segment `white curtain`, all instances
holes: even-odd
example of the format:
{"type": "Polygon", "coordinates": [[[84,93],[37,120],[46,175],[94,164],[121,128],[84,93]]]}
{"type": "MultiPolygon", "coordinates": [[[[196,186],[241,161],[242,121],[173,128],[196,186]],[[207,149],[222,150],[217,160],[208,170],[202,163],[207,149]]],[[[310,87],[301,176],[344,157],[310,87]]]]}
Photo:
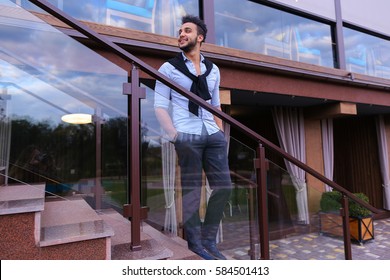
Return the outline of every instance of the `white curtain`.
{"type": "Polygon", "coordinates": [[[379,116],[376,121],[377,129],[377,134],[379,153],[379,157],[381,173],[384,191],[383,189],[384,196],[383,199],[384,209],[390,210],[390,187],[389,172],[388,149],[387,142],[385,125],[384,121],[383,116],[379,116]]]}
{"type": "MultiPolygon", "coordinates": [[[[333,120],[331,119],[323,119],[322,121],[321,119],[322,139],[323,157],[324,165],[324,169],[325,177],[331,180],[333,180],[334,167],[334,150],[333,127],[333,120]]],[[[325,191],[332,191],[332,188],[330,186],[326,185],[325,187],[325,191]]]]}
{"type": "Polygon", "coordinates": [[[162,162],[163,182],[165,201],[166,206],[164,227],[165,231],[169,231],[171,233],[175,236],[177,235],[177,223],[175,201],[175,184],[176,162],[176,154],[174,146],[171,142],[162,139],[162,162]]]}
{"type": "MultiPolygon", "coordinates": [[[[273,116],[280,144],[285,151],[299,160],[304,163],[306,162],[305,145],[304,122],[302,111],[296,108],[282,107],[275,107],[273,111],[273,116]]],[[[285,162],[287,169],[290,174],[292,181],[296,191],[296,197],[298,212],[298,222],[304,224],[309,224],[309,216],[307,196],[307,189],[305,177],[305,172],[297,166],[286,160],[285,162]]]]}

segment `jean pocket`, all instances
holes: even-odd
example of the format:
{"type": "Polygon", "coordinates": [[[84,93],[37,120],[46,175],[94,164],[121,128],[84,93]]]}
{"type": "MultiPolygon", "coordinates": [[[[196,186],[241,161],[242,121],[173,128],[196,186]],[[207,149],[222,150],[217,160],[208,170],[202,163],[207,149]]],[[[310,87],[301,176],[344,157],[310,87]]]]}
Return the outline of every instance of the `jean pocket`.
{"type": "Polygon", "coordinates": [[[182,139],[182,133],[181,132],[177,132],[176,137],[170,142],[175,143],[180,142],[182,139]]]}

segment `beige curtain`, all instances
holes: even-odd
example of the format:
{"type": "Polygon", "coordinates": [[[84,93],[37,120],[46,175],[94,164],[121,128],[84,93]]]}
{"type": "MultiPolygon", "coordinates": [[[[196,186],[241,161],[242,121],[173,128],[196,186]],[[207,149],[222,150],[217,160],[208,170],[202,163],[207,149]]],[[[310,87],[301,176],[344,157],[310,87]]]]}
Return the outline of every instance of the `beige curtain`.
{"type": "Polygon", "coordinates": [[[162,162],[163,182],[165,201],[165,206],[166,210],[165,213],[164,230],[169,232],[176,237],[177,233],[177,220],[176,216],[175,193],[175,184],[176,162],[176,154],[174,146],[171,142],[163,139],[161,151],[162,151],[162,162]]]}
{"type": "MultiPolygon", "coordinates": [[[[273,116],[280,144],[285,151],[299,160],[304,163],[306,162],[305,145],[304,123],[303,114],[300,109],[288,107],[275,107],[273,111],[273,116]]],[[[309,216],[307,196],[307,189],[305,175],[304,171],[292,163],[286,160],[285,162],[296,192],[296,197],[298,212],[298,222],[304,224],[309,224],[309,216]]]]}
{"type": "MultiPolygon", "coordinates": [[[[331,119],[323,119],[322,121],[321,119],[322,139],[322,143],[324,163],[324,169],[325,177],[333,181],[334,165],[334,150],[333,127],[333,120],[331,119]]],[[[332,191],[332,188],[330,186],[326,185],[325,187],[325,191],[332,191]]]]}
{"type": "Polygon", "coordinates": [[[377,133],[379,156],[380,165],[382,180],[382,185],[384,189],[383,192],[383,204],[385,209],[390,210],[390,187],[389,172],[388,149],[384,119],[382,115],[376,119],[377,133]]]}

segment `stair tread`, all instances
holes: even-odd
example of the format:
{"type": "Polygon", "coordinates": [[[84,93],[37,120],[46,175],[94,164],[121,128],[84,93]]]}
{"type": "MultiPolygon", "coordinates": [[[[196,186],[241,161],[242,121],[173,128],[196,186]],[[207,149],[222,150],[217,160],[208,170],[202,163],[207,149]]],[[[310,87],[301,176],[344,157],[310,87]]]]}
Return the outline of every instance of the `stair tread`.
{"type": "Polygon", "coordinates": [[[111,209],[106,209],[98,213],[114,230],[115,234],[112,239],[112,243],[113,247],[112,252],[112,259],[201,259],[198,256],[187,248],[187,242],[179,237],[167,235],[144,222],[142,223],[141,230],[141,243],[142,251],[131,251],[130,248],[131,236],[130,232],[131,228],[131,223],[117,212],[111,209]]]}
{"type": "Polygon", "coordinates": [[[0,215],[15,214],[19,213],[34,212],[38,212],[44,210],[45,185],[11,185],[0,187],[0,215]]]}
{"type": "Polygon", "coordinates": [[[164,246],[156,240],[152,239],[145,239],[141,241],[141,245],[140,243],[142,249],[138,251],[132,251],[129,243],[117,244],[112,247],[112,253],[111,258],[114,260],[156,260],[167,259],[172,256],[172,251],[164,246]]]}
{"type": "Polygon", "coordinates": [[[106,209],[99,212],[100,216],[115,230],[115,236],[113,236],[111,241],[112,245],[112,259],[117,260],[122,260],[126,259],[131,260],[138,260],[142,259],[147,260],[167,259],[172,257],[173,253],[171,249],[160,242],[160,240],[155,238],[150,235],[151,228],[147,223],[142,223],[141,230],[141,251],[132,251],[130,247],[131,241],[131,225],[130,221],[114,210],[110,209],[106,209]]]}
{"type": "Polygon", "coordinates": [[[195,254],[195,253],[188,249],[187,241],[177,236],[171,236],[163,233],[150,226],[148,226],[145,230],[149,235],[160,243],[172,250],[173,254],[169,259],[171,260],[190,259],[201,259],[200,257],[195,254]]]}
{"type": "Polygon", "coordinates": [[[41,233],[40,246],[42,247],[92,239],[110,237],[114,234],[112,228],[104,222],[94,210],[82,199],[72,200],[54,201],[46,202],[44,211],[42,212],[41,223],[41,233]]]}

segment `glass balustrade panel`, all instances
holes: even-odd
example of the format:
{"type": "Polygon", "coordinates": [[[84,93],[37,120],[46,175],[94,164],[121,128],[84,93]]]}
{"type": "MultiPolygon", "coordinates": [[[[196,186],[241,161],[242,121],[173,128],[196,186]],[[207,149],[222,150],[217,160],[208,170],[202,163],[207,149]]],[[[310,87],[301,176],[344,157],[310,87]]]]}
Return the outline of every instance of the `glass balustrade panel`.
{"type": "MultiPolygon", "coordinates": [[[[168,235],[180,236],[186,238],[183,232],[183,209],[189,206],[182,200],[184,196],[181,181],[182,176],[178,157],[176,149],[182,140],[179,132],[178,138],[174,144],[164,131],[156,117],[153,99],[157,96],[160,103],[162,98],[159,92],[147,87],[147,98],[141,102],[143,135],[142,178],[143,204],[149,207],[149,212],[147,222],[168,235]]],[[[223,216],[217,236],[219,249],[229,258],[238,259],[251,259],[251,246],[258,249],[256,213],[256,191],[255,174],[253,161],[255,156],[254,150],[236,139],[230,136],[230,128],[226,125],[224,135],[228,145],[227,151],[229,166],[229,175],[232,185],[230,194],[223,211],[223,216]]],[[[209,182],[204,171],[199,175],[202,181],[199,209],[199,215],[202,222],[205,218],[208,200],[212,194],[213,187],[209,182]]],[[[204,122],[198,117],[193,115],[179,104],[173,104],[172,101],[164,98],[169,110],[176,110],[191,116],[193,122],[204,122]]],[[[201,136],[192,136],[194,142],[201,141],[201,136]]]]}
{"type": "Polygon", "coordinates": [[[128,80],[127,72],[88,48],[64,34],[10,1],[0,0],[0,7],[0,63],[1,137],[2,141],[1,152],[1,185],[44,185],[47,199],[83,199],[95,209],[113,209],[121,212],[123,204],[127,203],[127,98],[122,92],[122,84],[128,80]]]}
{"type": "MultiPolygon", "coordinates": [[[[345,259],[342,218],[340,214],[341,202],[341,193],[333,192],[321,182],[311,177],[309,184],[306,180],[308,175],[303,172],[299,172],[297,167],[291,166],[283,168],[270,161],[268,175],[268,203],[270,227],[270,237],[271,259],[284,260],[341,260],[345,259]],[[298,171],[298,176],[293,174],[298,171]],[[303,179],[298,177],[303,175],[303,179]],[[290,168],[290,172],[286,170],[290,168]]],[[[372,220],[366,220],[361,223],[351,218],[350,228],[351,232],[352,252],[353,259],[358,259],[362,257],[361,251],[364,243],[372,241],[374,236],[372,220]],[[357,231],[358,227],[363,228],[362,232],[357,231]]],[[[370,259],[367,254],[363,257],[370,259]]]]}

